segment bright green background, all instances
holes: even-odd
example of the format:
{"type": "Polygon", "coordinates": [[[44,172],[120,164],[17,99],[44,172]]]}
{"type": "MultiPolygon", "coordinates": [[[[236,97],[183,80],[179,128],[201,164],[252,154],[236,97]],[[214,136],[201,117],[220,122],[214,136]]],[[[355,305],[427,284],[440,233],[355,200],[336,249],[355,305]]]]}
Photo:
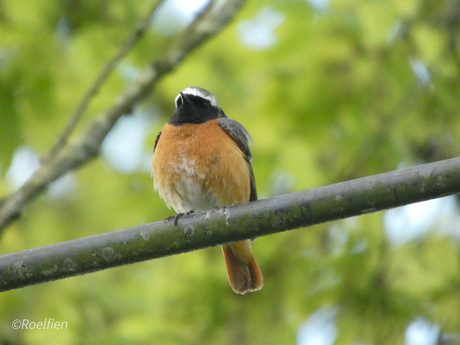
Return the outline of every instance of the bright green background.
{"type": "MultiPolygon", "coordinates": [[[[260,197],[300,190],[459,155],[460,125],[460,4],[453,0],[334,0],[325,11],[316,11],[305,1],[249,1],[233,23],[217,37],[193,53],[175,72],[167,76],[136,110],[149,114],[153,128],[143,147],[150,153],[157,133],[172,114],[177,93],[188,85],[198,85],[213,92],[227,115],[241,122],[253,134],[253,165],[260,197]],[[263,8],[267,7],[285,19],[273,32],[278,40],[272,47],[258,50],[241,44],[241,23],[252,23],[263,8]],[[413,66],[418,63],[430,73],[425,79],[414,73],[413,66]]],[[[324,306],[336,312],[337,344],[403,344],[406,328],[418,317],[438,325],[444,334],[460,333],[460,241],[431,230],[426,236],[395,246],[386,241],[382,212],[261,238],[254,243],[254,251],[265,278],[263,291],[245,296],[236,296],[228,286],[221,250],[213,248],[119,268],[0,294],[0,344],[295,344],[297,328],[316,311],[324,306]],[[47,318],[68,322],[68,330],[13,330],[10,323],[17,318],[39,322],[47,318]]],[[[83,94],[150,5],[142,1],[86,1],[0,0],[0,197],[12,191],[6,176],[15,149],[25,145],[43,156],[51,146],[83,94]],[[64,17],[67,21],[68,33],[62,31],[64,17]]],[[[47,192],[29,206],[21,219],[5,232],[0,243],[2,254],[160,220],[172,214],[154,191],[147,169],[122,174],[100,157],[76,172],[76,190],[63,198],[54,198],[47,192]]],[[[174,38],[152,29],[121,65],[139,70],[158,55],[174,38]]],[[[86,112],[81,129],[98,113],[107,109],[130,81],[118,68],[86,112]]]]}

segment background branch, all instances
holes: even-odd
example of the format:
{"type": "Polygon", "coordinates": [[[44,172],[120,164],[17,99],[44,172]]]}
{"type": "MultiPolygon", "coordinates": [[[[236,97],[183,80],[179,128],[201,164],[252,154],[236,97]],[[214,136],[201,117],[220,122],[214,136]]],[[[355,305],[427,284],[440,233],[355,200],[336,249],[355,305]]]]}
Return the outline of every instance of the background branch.
{"type": "Polygon", "coordinates": [[[176,227],[173,221],[166,222],[162,221],[24,251],[0,256],[0,291],[7,290],[92,272],[112,267],[185,252],[216,245],[270,234],[312,225],[328,221],[369,213],[452,194],[460,192],[460,158],[446,160],[304,191],[235,206],[182,217],[176,227]]]}
{"type": "Polygon", "coordinates": [[[136,81],[116,100],[114,105],[103,114],[95,118],[81,136],[61,149],[52,159],[45,161],[37,170],[28,181],[15,192],[4,199],[0,205],[0,232],[12,222],[19,217],[22,211],[30,201],[39,195],[47,186],[70,170],[78,168],[97,155],[103,140],[121,116],[130,112],[134,105],[147,96],[155,84],[162,76],[176,68],[189,53],[202,44],[209,38],[217,34],[235,15],[243,4],[244,0],[229,0],[218,6],[213,6],[211,11],[207,6],[203,11],[203,15],[198,15],[196,20],[189,25],[177,39],[163,56],[153,62],[144,70],[136,81]]]}
{"type": "Polygon", "coordinates": [[[44,160],[45,161],[51,160],[56,155],[58,151],[66,145],[70,136],[75,129],[83,114],[90,102],[95,96],[108,77],[123,58],[127,55],[146,32],[150,26],[153,15],[163,2],[163,0],[158,0],[152,6],[145,17],[140,21],[132,34],[128,38],[116,54],[104,67],[92,85],[86,93],[71,116],[66,126],[59,137],[57,141],[44,160]]]}

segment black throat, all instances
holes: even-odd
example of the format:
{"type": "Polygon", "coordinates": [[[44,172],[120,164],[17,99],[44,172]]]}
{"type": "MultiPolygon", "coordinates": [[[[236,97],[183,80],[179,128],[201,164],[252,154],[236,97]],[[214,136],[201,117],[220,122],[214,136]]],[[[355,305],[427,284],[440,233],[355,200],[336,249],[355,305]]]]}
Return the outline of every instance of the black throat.
{"type": "Polygon", "coordinates": [[[177,126],[184,124],[197,124],[202,123],[219,118],[225,118],[227,117],[223,111],[218,107],[211,105],[209,101],[201,97],[192,95],[183,95],[182,99],[182,103],[176,109],[174,113],[168,123],[172,125],[177,126]]]}

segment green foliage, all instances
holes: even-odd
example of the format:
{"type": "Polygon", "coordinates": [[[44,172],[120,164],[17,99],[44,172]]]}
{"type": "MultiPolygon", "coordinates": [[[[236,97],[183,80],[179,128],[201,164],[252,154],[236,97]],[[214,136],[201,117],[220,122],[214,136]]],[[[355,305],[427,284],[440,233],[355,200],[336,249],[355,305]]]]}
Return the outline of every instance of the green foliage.
{"type": "MultiPolygon", "coordinates": [[[[247,4],[234,22],[218,36],[193,53],[176,71],[162,80],[151,96],[135,110],[149,113],[153,130],[143,146],[150,154],[156,135],[173,111],[174,99],[179,91],[190,85],[202,86],[215,94],[226,114],[242,123],[253,136],[254,171],[261,198],[382,172],[405,166],[459,155],[460,125],[460,64],[458,0],[334,1],[325,11],[316,11],[305,1],[251,1],[247,4]],[[266,7],[281,15],[284,21],[273,31],[277,43],[264,49],[254,49],[241,43],[241,23],[251,21],[266,7]]],[[[451,237],[434,232],[396,247],[387,241],[381,213],[257,239],[253,248],[266,282],[262,292],[244,296],[235,296],[228,285],[220,249],[214,248],[0,294],[0,342],[15,344],[148,344],[294,344],[298,327],[321,307],[336,309],[337,344],[403,344],[405,329],[419,316],[441,326],[442,332],[456,333],[460,322],[458,288],[460,281],[460,248],[451,237]],[[68,322],[67,330],[12,330],[11,323],[15,318],[41,321],[47,318],[68,322]]],[[[113,56],[147,10],[146,2],[108,1],[25,1],[3,0],[0,6],[0,198],[13,190],[5,176],[16,148],[27,145],[43,156],[55,141],[68,118],[105,63],[113,56]]],[[[0,245],[2,254],[155,221],[172,214],[153,190],[149,170],[141,168],[132,173],[122,173],[113,168],[102,156],[75,173],[76,188],[57,198],[48,192],[30,205],[20,219],[4,233],[0,245]]],[[[162,52],[173,38],[152,29],[115,71],[86,112],[81,128],[97,113],[108,108],[131,80],[128,71],[138,71],[162,52]]]]}

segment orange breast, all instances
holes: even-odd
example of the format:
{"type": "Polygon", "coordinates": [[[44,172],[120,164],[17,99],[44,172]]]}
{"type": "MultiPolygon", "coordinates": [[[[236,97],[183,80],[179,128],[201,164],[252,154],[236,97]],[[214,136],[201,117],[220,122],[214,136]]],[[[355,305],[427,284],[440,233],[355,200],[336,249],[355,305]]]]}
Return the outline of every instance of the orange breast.
{"type": "Polygon", "coordinates": [[[152,161],[152,173],[154,180],[154,186],[168,206],[179,212],[208,210],[215,206],[230,205],[236,202],[241,203],[248,201],[250,194],[250,167],[243,154],[236,144],[217,124],[217,119],[200,124],[187,124],[179,126],[165,125],[155,150],[152,161]]]}

